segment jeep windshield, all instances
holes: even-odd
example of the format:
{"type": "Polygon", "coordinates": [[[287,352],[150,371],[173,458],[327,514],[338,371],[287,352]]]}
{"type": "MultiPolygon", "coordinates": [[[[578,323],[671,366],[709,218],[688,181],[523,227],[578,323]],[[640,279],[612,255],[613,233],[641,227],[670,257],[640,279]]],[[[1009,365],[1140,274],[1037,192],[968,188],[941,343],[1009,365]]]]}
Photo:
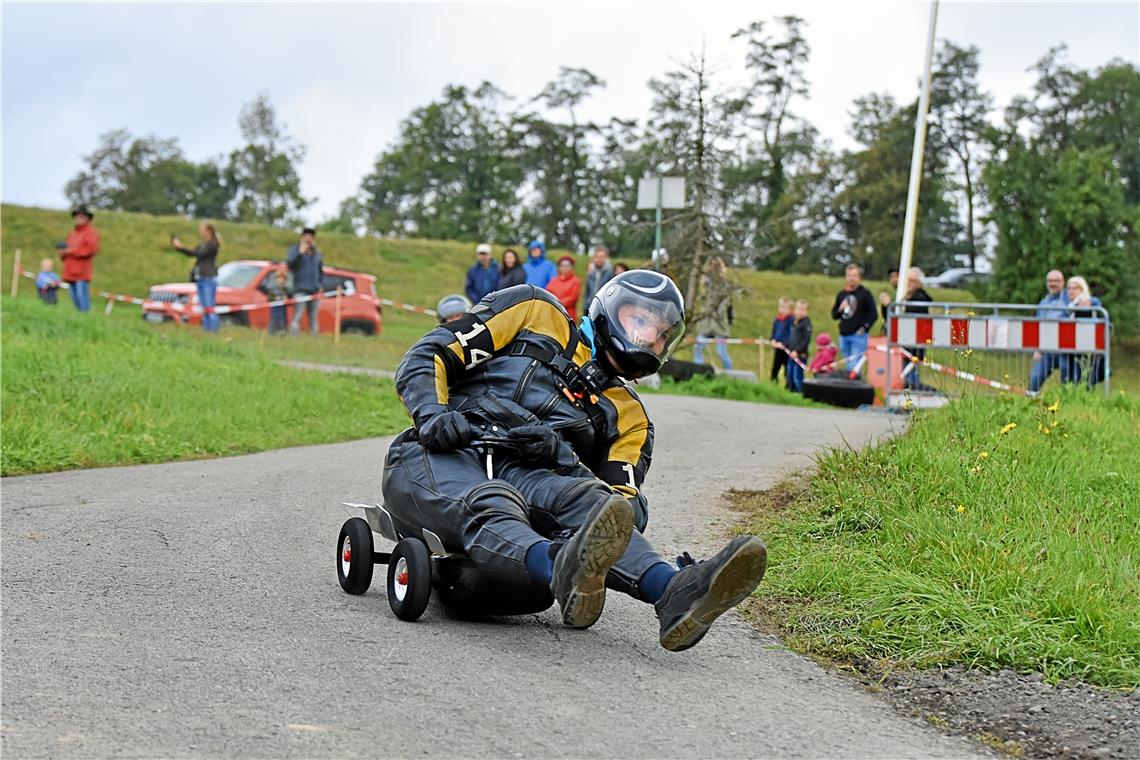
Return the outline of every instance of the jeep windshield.
{"type": "Polygon", "coordinates": [[[263,269],[263,265],[229,262],[219,266],[217,284],[221,287],[241,288],[247,286],[263,269]]]}

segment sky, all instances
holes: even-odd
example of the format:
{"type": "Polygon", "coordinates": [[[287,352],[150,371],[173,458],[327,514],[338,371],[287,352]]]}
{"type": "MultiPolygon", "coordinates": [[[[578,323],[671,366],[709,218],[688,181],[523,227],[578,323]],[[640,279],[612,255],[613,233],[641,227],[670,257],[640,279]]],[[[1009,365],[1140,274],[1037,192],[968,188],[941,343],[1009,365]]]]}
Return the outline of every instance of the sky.
{"type": "MultiPolygon", "coordinates": [[[[929,3],[754,0],[747,2],[533,2],[300,3],[9,3],[2,4],[2,175],[0,197],[4,202],[64,209],[63,188],[105,131],[123,127],[136,136],[176,137],[189,159],[199,161],[225,154],[242,144],[236,120],[242,106],[265,91],[291,134],[309,149],[300,170],[303,194],[319,199],[307,212],[316,223],[334,214],[341,200],[354,194],[377,158],[398,134],[400,122],[415,108],[437,99],[445,85],[491,82],[523,102],[532,97],[565,66],[588,68],[608,85],[581,109],[583,117],[603,121],[615,116],[645,120],[651,100],[647,84],[704,47],[725,84],[742,82],[743,43],[730,35],[754,21],[795,13],[808,23],[810,100],[792,106],[838,148],[853,146],[846,132],[853,98],[869,92],[888,92],[901,102],[917,97],[929,20],[929,3]]],[[[939,9],[937,37],[980,48],[981,82],[1001,109],[1016,94],[1028,93],[1036,77],[1026,70],[1054,45],[1066,43],[1070,63],[1092,69],[1116,57],[1140,65],[1140,2],[944,2],[939,9]]]]}

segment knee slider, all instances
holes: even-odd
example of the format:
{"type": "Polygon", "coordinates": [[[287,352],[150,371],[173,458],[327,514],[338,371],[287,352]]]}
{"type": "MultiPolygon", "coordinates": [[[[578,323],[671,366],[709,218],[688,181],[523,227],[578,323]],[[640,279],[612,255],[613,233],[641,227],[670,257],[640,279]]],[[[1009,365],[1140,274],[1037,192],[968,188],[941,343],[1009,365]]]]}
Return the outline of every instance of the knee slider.
{"type": "Polygon", "coordinates": [[[469,512],[485,519],[492,516],[506,516],[525,521],[527,513],[527,504],[522,494],[516,488],[505,481],[494,479],[477,485],[469,491],[463,501],[469,512]]]}

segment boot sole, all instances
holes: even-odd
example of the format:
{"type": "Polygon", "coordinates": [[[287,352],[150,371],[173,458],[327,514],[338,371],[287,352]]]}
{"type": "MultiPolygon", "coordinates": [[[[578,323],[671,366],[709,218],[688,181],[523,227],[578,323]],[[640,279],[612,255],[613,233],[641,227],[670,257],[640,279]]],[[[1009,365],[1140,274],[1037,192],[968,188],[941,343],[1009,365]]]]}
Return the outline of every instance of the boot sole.
{"type": "Polygon", "coordinates": [[[607,502],[592,521],[580,528],[588,534],[579,547],[578,570],[572,580],[572,589],[562,608],[563,625],[574,628],[587,628],[594,624],[600,616],[604,605],[606,592],[605,577],[610,567],[618,561],[627,549],[633,529],[633,512],[629,504],[624,498],[616,497],[607,502]]]}
{"type": "Polygon", "coordinates": [[[766,569],[766,547],[757,539],[743,544],[729,559],[712,579],[708,593],[698,599],[690,609],[672,626],[661,634],[660,641],[664,648],[671,651],[682,651],[693,646],[700,641],[714,621],[722,614],[748,597],[761,581],[766,569]]]}

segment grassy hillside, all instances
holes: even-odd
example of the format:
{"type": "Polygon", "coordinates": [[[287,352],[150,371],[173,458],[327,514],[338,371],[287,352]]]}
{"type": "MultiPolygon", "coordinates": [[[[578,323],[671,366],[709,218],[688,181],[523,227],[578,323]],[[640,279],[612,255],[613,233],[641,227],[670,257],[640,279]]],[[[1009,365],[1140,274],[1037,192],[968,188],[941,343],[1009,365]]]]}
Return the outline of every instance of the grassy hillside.
{"type": "MultiPolygon", "coordinates": [[[[364,239],[332,232],[320,234],[319,245],[327,262],[377,274],[380,297],[431,307],[445,294],[463,289],[465,271],[474,260],[473,245],[451,241],[364,239]]],[[[190,267],[189,259],[171,251],[166,243],[172,233],[190,241],[196,238],[195,223],[181,218],[99,211],[95,223],[102,236],[102,251],[95,261],[93,288],[141,296],[155,283],[185,281],[190,267]]],[[[827,314],[841,280],[820,275],[796,275],[738,270],[732,274],[744,291],[736,301],[734,335],[742,337],[767,336],[778,298],[784,296],[809,299],[817,329],[835,330],[827,314]]],[[[3,247],[0,265],[0,288],[8,292],[13,249],[22,248],[25,268],[33,269],[41,257],[54,255],[53,242],[64,238],[71,225],[67,212],[6,205],[0,207],[0,241],[3,247]]],[[[347,363],[391,367],[409,343],[433,324],[429,317],[401,314],[391,308],[385,310],[385,336],[378,340],[339,352],[339,358],[347,363]]],[[[256,225],[222,222],[218,228],[224,240],[221,261],[243,258],[281,258],[296,238],[295,232],[256,225]]],[[[326,340],[311,342],[294,341],[269,348],[272,354],[321,361],[334,360],[326,340]]],[[[732,354],[741,368],[757,368],[757,350],[753,347],[733,347],[732,354]]],[[[940,291],[934,296],[957,300],[974,300],[961,291],[940,291]]],[[[875,293],[886,287],[884,282],[868,282],[868,287],[875,293]]],[[[578,258],[578,275],[585,274],[586,259],[578,258]]],[[[515,248],[525,257],[522,240],[515,248]]],[[[678,356],[688,357],[691,351],[684,348],[678,356]]],[[[496,244],[496,258],[505,245],[496,244]]],[[[254,336],[234,337],[238,340],[252,340],[254,336]]]]}
{"type": "Polygon", "coordinates": [[[326,375],[284,368],[241,346],[224,340],[201,340],[199,331],[159,332],[125,314],[108,319],[80,313],[65,305],[47,307],[33,298],[0,298],[4,329],[1,353],[3,370],[0,474],[9,475],[87,467],[203,458],[298,445],[348,440],[396,432],[408,423],[390,380],[351,374],[326,375]]]}

